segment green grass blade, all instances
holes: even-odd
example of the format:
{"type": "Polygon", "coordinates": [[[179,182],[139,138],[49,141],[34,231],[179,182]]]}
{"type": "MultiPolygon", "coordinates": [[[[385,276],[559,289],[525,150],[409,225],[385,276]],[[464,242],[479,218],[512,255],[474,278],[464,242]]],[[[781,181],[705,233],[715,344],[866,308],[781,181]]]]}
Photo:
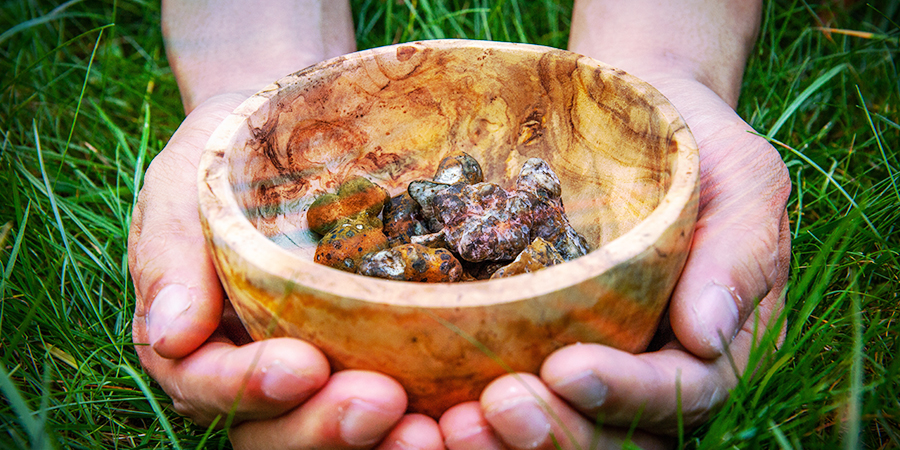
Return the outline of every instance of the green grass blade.
{"type": "MultiPolygon", "coordinates": [[[[821,246],[819,251],[808,265],[816,270],[804,271],[801,277],[792,283],[792,288],[790,292],[802,293],[811,298],[820,298],[832,280],[836,269],[835,262],[840,261],[850,244],[850,239],[846,236],[852,236],[856,229],[858,220],[853,214],[844,218],[821,246]]],[[[793,315],[793,319],[799,323],[805,323],[810,317],[817,306],[816,302],[805,301],[800,304],[800,309],[793,315]]],[[[797,342],[803,329],[799,327],[791,327],[788,331],[784,342],[797,342]]]]}
{"type": "Polygon", "coordinates": [[[195,448],[197,450],[203,450],[207,448],[206,444],[208,440],[211,436],[218,425],[219,421],[221,420],[221,416],[216,416],[207,428],[205,434],[204,432],[195,448]]]}
{"type": "Polygon", "coordinates": [[[801,177],[802,173],[802,167],[797,170],[796,181],[796,187],[795,189],[797,201],[797,205],[796,209],[797,213],[797,216],[795,220],[795,226],[793,234],[793,237],[795,237],[799,234],[802,221],[803,217],[803,210],[804,188],[801,177]]]}
{"type": "Polygon", "coordinates": [[[771,141],[780,130],[787,120],[789,120],[811,95],[817,91],[824,85],[841,72],[846,69],[847,64],[842,64],[833,68],[815,80],[812,84],[802,91],[800,95],[793,101],[776,121],[765,137],[771,141]]]}
{"type": "MultiPolygon", "coordinates": [[[[114,26],[114,24],[107,24],[84,32],[60,44],[33,62],[23,70],[19,70],[15,78],[0,87],[0,92],[5,91],[19,81],[28,74],[32,73],[34,69],[42,67],[41,65],[47,59],[58,52],[78,41],[82,38],[90,34],[97,32],[101,32],[106,29],[114,26]]],[[[20,107],[28,104],[28,102],[21,102],[20,107]]]]}
{"type": "Polygon", "coordinates": [[[883,143],[882,144],[881,134],[875,126],[858,85],[856,85],[856,91],[861,103],[860,107],[865,113],[869,125],[876,140],[876,142],[885,165],[896,198],[900,205],[900,190],[898,190],[896,176],[890,162],[887,157],[883,143]]]}
{"type": "Polygon", "coordinates": [[[72,121],[61,157],[61,161],[54,180],[59,180],[59,172],[63,169],[65,159],[70,147],[72,138],[74,134],[83,102],[85,93],[93,66],[97,51],[99,47],[104,31],[101,29],[96,39],[91,55],[89,59],[81,89],[75,109],[72,121]]]}
{"type": "Polygon", "coordinates": [[[32,411],[13,382],[7,369],[0,363],[0,390],[6,398],[6,400],[15,413],[29,437],[31,443],[32,449],[53,449],[52,440],[49,436],[42,422],[35,419],[32,411]]]}
{"type": "Polygon", "coordinates": [[[678,448],[684,448],[684,422],[683,411],[682,396],[681,373],[681,369],[676,369],[676,381],[675,385],[676,389],[676,419],[678,448]]]}
{"type": "Polygon", "coordinates": [[[510,0],[511,2],[515,20],[513,22],[514,27],[516,31],[518,41],[524,43],[530,43],[530,40],[526,36],[524,29],[522,25],[523,22],[521,10],[518,0],[510,0]]]}
{"type": "MultiPolygon", "coordinates": [[[[3,277],[0,281],[0,299],[6,298],[6,291],[7,281],[9,280],[16,262],[27,227],[31,208],[31,203],[29,202],[23,215],[15,241],[10,250],[9,257],[6,263],[3,273],[3,277]]],[[[2,317],[0,317],[0,323],[2,323],[2,317]]],[[[4,242],[0,241],[0,244],[5,244],[4,242]]]]}
{"type": "Polygon", "coordinates": [[[62,14],[62,12],[71,6],[82,1],[83,0],[71,0],[61,5],[60,5],[47,14],[18,24],[10,28],[1,34],[0,35],[0,44],[15,35],[30,28],[55,20],[65,17],[67,16],[62,14]]]}
{"type": "Polygon", "coordinates": [[[127,134],[98,104],[94,103],[94,108],[102,122],[106,126],[116,139],[117,143],[124,151],[127,157],[127,163],[132,165],[136,164],[136,156],[128,142],[127,134]]]}
{"type": "Polygon", "coordinates": [[[859,296],[853,291],[860,273],[856,272],[849,287],[851,302],[852,344],[849,399],[847,409],[847,428],[845,434],[845,449],[854,450],[860,448],[861,416],[862,412],[863,378],[863,358],[864,360],[862,314],[859,296]]]}
{"type": "Polygon", "coordinates": [[[881,234],[866,214],[853,198],[834,178],[831,174],[823,169],[803,153],[775,139],[766,138],[771,142],[779,145],[797,156],[826,177],[826,180],[836,188],[860,215],[867,224],[873,233],[880,239],[884,239],[881,234]]]}
{"type": "Polygon", "coordinates": [[[67,259],[76,276],[76,288],[83,297],[83,301],[90,306],[109,340],[114,341],[113,337],[95,304],[91,299],[85,278],[75,257],[69,242],[66,230],[63,224],[56,198],[50,185],[44,164],[40,138],[36,123],[33,123],[33,130],[36,149],[39,165],[47,195],[53,212],[59,234],[64,245],[67,259]]]}
{"type": "Polygon", "coordinates": [[[156,399],[143,379],[131,365],[127,361],[123,364],[119,365],[119,368],[127,373],[135,384],[137,384],[142,393],[150,404],[152,409],[155,413],[161,425],[169,438],[169,443],[177,450],[182,450],[180,442],[166,416],[156,399]]]}
{"type": "Polygon", "coordinates": [[[897,123],[893,121],[881,114],[876,113],[875,116],[880,120],[884,122],[895,129],[900,130],[900,124],[897,123]]]}
{"type": "Polygon", "coordinates": [[[793,447],[790,443],[785,435],[780,429],[777,424],[770,420],[769,425],[770,429],[774,434],[778,443],[780,448],[786,450],[793,450],[793,447]]]}

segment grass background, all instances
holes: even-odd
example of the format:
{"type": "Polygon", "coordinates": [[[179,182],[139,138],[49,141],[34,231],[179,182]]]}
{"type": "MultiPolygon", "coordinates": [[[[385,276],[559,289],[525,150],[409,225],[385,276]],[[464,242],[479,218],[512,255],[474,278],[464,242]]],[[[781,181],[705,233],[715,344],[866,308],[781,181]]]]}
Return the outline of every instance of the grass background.
{"type": "MultiPolygon", "coordinates": [[[[50,2],[32,0],[0,2],[0,287],[0,448],[229,448],[225,432],[202,429],[174,413],[164,393],[142,372],[130,339],[134,297],[127,270],[125,244],[132,205],[148,161],[163,147],[183,117],[177,88],[164,56],[157,2],[128,1],[50,2]]],[[[789,208],[793,238],[792,274],[787,297],[787,341],[756,373],[742,378],[725,407],[700,429],[681,437],[685,448],[900,448],[900,362],[898,358],[900,259],[900,78],[897,65],[900,13],[897,1],[766,1],[761,37],[749,62],[738,112],[781,151],[794,183],[789,208]]],[[[353,0],[353,9],[360,49],[416,39],[451,37],[527,42],[566,48],[572,2],[507,0],[503,1],[353,0]]]]}

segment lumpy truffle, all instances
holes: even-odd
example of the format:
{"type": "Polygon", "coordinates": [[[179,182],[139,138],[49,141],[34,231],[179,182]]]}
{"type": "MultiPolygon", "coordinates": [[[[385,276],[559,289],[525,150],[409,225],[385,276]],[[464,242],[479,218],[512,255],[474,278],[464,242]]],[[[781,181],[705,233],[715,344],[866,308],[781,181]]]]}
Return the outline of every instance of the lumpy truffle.
{"type": "Polygon", "coordinates": [[[406,191],[391,198],[383,188],[362,177],[354,178],[342,184],[335,193],[322,195],[307,211],[311,229],[324,235],[317,248],[315,261],[339,269],[364,275],[402,281],[447,282],[507,277],[531,272],[582,256],[590,251],[587,241],[570,224],[563,207],[560,181],[546,162],[538,158],[527,159],[510,190],[484,180],[482,171],[476,160],[464,152],[454,152],[441,161],[433,179],[411,181],[406,191]]]}

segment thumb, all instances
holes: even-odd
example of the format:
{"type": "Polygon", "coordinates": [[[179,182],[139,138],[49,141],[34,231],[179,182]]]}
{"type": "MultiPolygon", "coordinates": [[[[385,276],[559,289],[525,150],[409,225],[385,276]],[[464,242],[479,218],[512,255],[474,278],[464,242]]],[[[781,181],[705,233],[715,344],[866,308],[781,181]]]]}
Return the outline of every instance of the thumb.
{"type": "Polygon", "coordinates": [[[689,258],[673,294],[670,309],[670,319],[674,333],[687,350],[702,358],[715,358],[724,352],[722,337],[730,343],[759,302],[772,293],[779,295],[786,285],[790,248],[789,230],[785,207],[791,186],[783,162],[775,151],[764,139],[748,134],[744,125],[724,129],[714,135],[698,140],[701,150],[702,186],[699,217],[689,258]]]}
{"type": "Polygon", "coordinates": [[[128,244],[128,259],[137,298],[133,333],[135,343],[148,343],[157,354],[166,358],[180,358],[192,352],[202,344],[217,327],[222,316],[223,292],[205,242],[198,215],[197,166],[207,139],[222,120],[243,98],[239,96],[213,99],[192,112],[178,129],[164,150],[153,160],[146,173],[145,182],[133,215],[128,244]]]}

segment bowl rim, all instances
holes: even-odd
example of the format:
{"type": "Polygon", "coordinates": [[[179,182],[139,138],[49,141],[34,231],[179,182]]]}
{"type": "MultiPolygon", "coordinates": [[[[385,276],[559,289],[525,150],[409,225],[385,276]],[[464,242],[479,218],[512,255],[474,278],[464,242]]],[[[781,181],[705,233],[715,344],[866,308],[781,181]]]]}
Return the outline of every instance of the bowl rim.
{"type": "Polygon", "coordinates": [[[409,42],[363,50],[327,60],[286,76],[267,86],[243,102],[218,126],[209,139],[202,154],[198,170],[199,213],[220,277],[224,273],[219,266],[222,250],[239,255],[263,277],[256,281],[274,283],[278,279],[288,287],[303,286],[306,290],[340,298],[399,306],[438,308],[453,308],[508,303],[531,299],[580,284],[653,249],[653,245],[671,228],[678,225],[679,218],[699,191],[699,158],[697,144],[680,114],[662,94],[646,82],[593,58],[579,55],[578,63],[616,70],[621,79],[642,95],[659,96],[658,113],[670,123],[677,124],[671,136],[677,143],[676,170],[670,175],[671,185],[657,206],[633,228],[582,257],[535,272],[499,279],[452,283],[426,283],[386,280],[345,272],[307,260],[280,246],[257,230],[240,208],[229,181],[229,149],[236,134],[252,114],[267,103],[282,88],[312,79],[319,70],[341,65],[345,62],[392,52],[403,46],[415,46],[445,49],[461,47],[541,53],[561,50],[555,48],[528,44],[452,39],[409,42]]]}

